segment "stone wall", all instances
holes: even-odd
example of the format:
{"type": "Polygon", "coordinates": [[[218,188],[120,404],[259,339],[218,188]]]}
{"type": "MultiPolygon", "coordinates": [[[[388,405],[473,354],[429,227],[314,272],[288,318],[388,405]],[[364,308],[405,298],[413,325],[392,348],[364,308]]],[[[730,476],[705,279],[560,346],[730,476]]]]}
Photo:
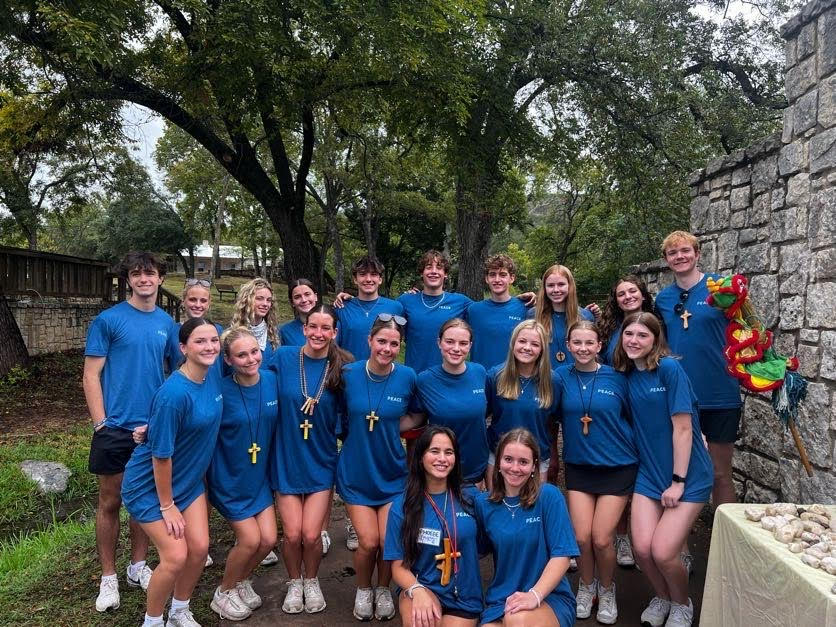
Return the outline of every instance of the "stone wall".
{"type": "MultiPolygon", "coordinates": [[[[714,160],[691,176],[690,230],[702,240],[701,267],[706,270],[745,274],[750,282],[752,298],[763,319],[776,335],[776,348],[782,353],[799,356],[801,373],[809,380],[808,394],[799,417],[799,429],[815,471],[812,479],[804,473],[790,434],[784,431],[769,405],[769,395],[746,394],[740,441],[734,462],[735,482],[741,499],[748,501],[836,502],[836,264],[836,0],[817,0],[806,5],[801,13],[780,29],[786,41],[786,93],[790,106],[785,110],[783,130],[743,150],[714,160]]],[[[663,266],[655,261],[637,268],[657,290],[672,281],[663,266]]]]}
{"type": "Polygon", "coordinates": [[[15,300],[10,298],[8,304],[16,320],[28,352],[32,356],[44,353],[84,348],[88,327],[95,316],[111,305],[100,300],[84,299],[35,299],[23,298],[15,300]]]}

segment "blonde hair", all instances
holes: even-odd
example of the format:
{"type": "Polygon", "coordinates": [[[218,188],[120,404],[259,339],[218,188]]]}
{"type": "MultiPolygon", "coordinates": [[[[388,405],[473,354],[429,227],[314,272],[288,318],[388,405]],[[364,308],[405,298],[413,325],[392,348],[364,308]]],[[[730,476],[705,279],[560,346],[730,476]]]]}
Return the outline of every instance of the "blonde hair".
{"type": "Polygon", "coordinates": [[[699,252],[700,248],[700,243],[697,237],[688,231],[676,230],[667,235],[662,242],[661,247],[661,252],[664,259],[666,256],[666,252],[668,248],[675,245],[679,242],[683,242],[692,246],[695,252],[699,252]]]}
{"type": "Polygon", "coordinates": [[[539,494],[540,488],[540,474],[539,470],[540,454],[536,439],[531,432],[523,428],[516,428],[504,434],[500,439],[496,449],[496,462],[493,473],[493,487],[489,496],[490,502],[499,503],[506,495],[504,480],[500,472],[500,461],[506,447],[509,443],[519,443],[531,449],[533,459],[532,472],[520,490],[520,504],[527,509],[533,506],[539,494]]]}
{"type": "MultiPolygon", "coordinates": [[[[273,289],[269,282],[262,278],[256,278],[240,286],[230,327],[247,326],[253,326],[253,315],[256,292],[260,289],[268,289],[273,295],[273,289]]],[[[267,327],[267,337],[270,344],[274,349],[280,344],[277,331],[279,322],[276,304],[274,300],[268,313],[264,320],[267,327]]]]}
{"type": "Polygon", "coordinates": [[[565,303],[564,311],[566,318],[566,328],[569,329],[580,317],[575,279],[568,267],[559,264],[555,264],[546,269],[542,277],[541,284],[538,292],[535,319],[545,328],[546,336],[550,343],[553,334],[552,321],[553,306],[551,301],[546,294],[545,287],[548,277],[554,274],[562,276],[568,281],[568,291],[565,303]]]}
{"type": "Polygon", "coordinates": [[[229,357],[231,346],[234,342],[245,337],[251,338],[257,342],[257,340],[250,330],[246,327],[242,326],[233,326],[223,331],[220,337],[220,339],[224,356],[229,357]]]}
{"type": "Polygon", "coordinates": [[[196,288],[200,288],[208,292],[209,297],[208,301],[209,305],[207,309],[211,307],[211,300],[212,300],[210,287],[208,288],[202,285],[196,283],[192,285],[183,284],[185,285],[182,291],[180,308],[186,315],[188,318],[188,311],[185,302],[187,298],[190,291],[196,288]]]}
{"type": "MultiPolygon", "coordinates": [[[[625,329],[632,324],[640,324],[646,327],[654,336],[654,344],[645,359],[646,370],[655,370],[662,358],[671,354],[661,325],[657,317],[653,313],[640,311],[626,316],[621,327],[621,338],[625,329]]],[[[628,372],[635,368],[635,363],[627,355],[623,347],[623,341],[619,341],[613,357],[613,364],[615,369],[622,372],[628,372]]]]}
{"type": "Polygon", "coordinates": [[[525,330],[532,330],[536,332],[541,342],[541,352],[536,361],[534,377],[537,381],[537,392],[540,408],[548,408],[552,403],[553,394],[548,343],[545,328],[535,320],[525,320],[517,325],[514,329],[510,339],[508,352],[504,367],[497,373],[497,392],[500,397],[511,400],[517,400],[521,393],[518,364],[514,354],[514,346],[520,333],[525,330]]]}

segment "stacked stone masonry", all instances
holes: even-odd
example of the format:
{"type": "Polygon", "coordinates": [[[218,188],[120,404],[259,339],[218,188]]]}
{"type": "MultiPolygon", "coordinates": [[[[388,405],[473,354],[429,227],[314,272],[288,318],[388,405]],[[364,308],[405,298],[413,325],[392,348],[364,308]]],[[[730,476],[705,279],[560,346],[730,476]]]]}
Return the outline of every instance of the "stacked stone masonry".
{"type": "MultiPolygon", "coordinates": [[[[781,28],[786,42],[785,90],[789,105],[784,112],[783,130],[743,150],[714,160],[691,176],[690,228],[702,243],[701,268],[726,274],[742,273],[749,279],[752,298],[765,323],[775,334],[777,351],[799,357],[802,375],[809,381],[808,393],[797,423],[815,472],[811,479],[804,472],[790,434],[784,431],[771,409],[768,395],[746,394],[741,432],[734,461],[734,479],[740,497],[747,502],[836,502],[836,270],[836,15],[836,0],[822,0],[807,4],[801,13],[781,28]]],[[[654,292],[672,281],[663,263],[653,262],[639,267],[654,292]]]]}
{"type": "Polygon", "coordinates": [[[46,300],[25,298],[18,300],[9,300],[9,306],[15,318],[30,356],[52,352],[83,348],[90,323],[98,314],[111,305],[100,300],[70,299],[52,299],[46,300]]]}

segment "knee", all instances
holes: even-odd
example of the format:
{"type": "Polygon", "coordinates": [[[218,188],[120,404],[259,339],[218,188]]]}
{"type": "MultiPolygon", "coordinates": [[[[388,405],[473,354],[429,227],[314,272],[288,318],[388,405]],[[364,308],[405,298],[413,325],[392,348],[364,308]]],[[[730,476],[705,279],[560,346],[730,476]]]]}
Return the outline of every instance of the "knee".
{"type": "Polygon", "coordinates": [[[194,539],[189,543],[188,550],[188,555],[190,560],[204,562],[208,554],[209,546],[209,537],[194,539]]]}
{"type": "Polygon", "coordinates": [[[100,492],[98,499],[98,508],[101,513],[108,516],[118,516],[121,505],[121,496],[117,493],[112,494],[100,492]]]}
{"type": "Polygon", "coordinates": [[[503,618],[502,623],[504,627],[527,627],[530,625],[527,616],[530,612],[518,612],[513,614],[506,613],[503,618]]]}
{"type": "Polygon", "coordinates": [[[580,533],[576,533],[576,541],[580,549],[583,551],[587,550],[591,548],[591,532],[584,532],[580,533]]]}
{"type": "Polygon", "coordinates": [[[160,562],[159,567],[166,569],[175,574],[179,574],[185,567],[189,553],[188,549],[185,545],[181,547],[179,545],[177,548],[160,554],[160,562]]]}
{"type": "Polygon", "coordinates": [[[651,556],[653,560],[658,566],[663,567],[675,560],[678,561],[679,557],[679,547],[672,551],[669,548],[665,547],[660,543],[654,543],[651,547],[651,556]]]}
{"type": "Polygon", "coordinates": [[[359,549],[367,553],[374,553],[378,551],[380,547],[379,537],[375,534],[361,535],[358,534],[358,539],[359,549]]]}
{"type": "Polygon", "coordinates": [[[266,532],[262,531],[258,548],[259,551],[267,551],[272,550],[275,546],[277,542],[277,535],[276,531],[266,532]]]}
{"type": "Polygon", "coordinates": [[[291,546],[301,546],[302,540],[302,535],[301,528],[291,528],[283,527],[283,542],[291,546]]]}
{"type": "Polygon", "coordinates": [[[592,542],[595,552],[603,552],[613,547],[614,538],[613,534],[599,533],[592,532],[592,542]]]}
{"type": "Polygon", "coordinates": [[[245,534],[237,538],[237,543],[241,550],[249,554],[256,552],[260,547],[260,536],[255,534],[245,534]]]}
{"type": "Polygon", "coordinates": [[[305,546],[313,546],[321,541],[321,529],[317,528],[318,529],[304,530],[303,535],[302,541],[305,546]]]}
{"type": "Polygon", "coordinates": [[[632,545],[634,556],[638,559],[646,561],[652,558],[652,554],[651,547],[649,543],[643,540],[632,537],[632,545]]]}

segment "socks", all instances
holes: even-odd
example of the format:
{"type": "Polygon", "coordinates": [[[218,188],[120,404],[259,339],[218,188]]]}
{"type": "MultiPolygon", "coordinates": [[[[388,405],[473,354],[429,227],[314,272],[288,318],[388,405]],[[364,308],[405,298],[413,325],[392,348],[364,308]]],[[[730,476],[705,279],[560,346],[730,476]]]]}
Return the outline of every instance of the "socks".
{"type": "Polygon", "coordinates": [[[190,600],[188,599],[184,601],[179,600],[172,596],[172,599],[170,609],[170,614],[176,613],[182,610],[188,610],[190,600]]]}
{"type": "Polygon", "coordinates": [[[134,563],[130,563],[128,569],[128,576],[132,579],[136,580],[139,576],[139,574],[143,568],[146,564],[146,560],[144,560],[134,563]]]}
{"type": "Polygon", "coordinates": [[[159,627],[163,625],[163,617],[162,615],[154,617],[155,616],[149,616],[146,612],[144,619],[142,627],[159,627]]]}

